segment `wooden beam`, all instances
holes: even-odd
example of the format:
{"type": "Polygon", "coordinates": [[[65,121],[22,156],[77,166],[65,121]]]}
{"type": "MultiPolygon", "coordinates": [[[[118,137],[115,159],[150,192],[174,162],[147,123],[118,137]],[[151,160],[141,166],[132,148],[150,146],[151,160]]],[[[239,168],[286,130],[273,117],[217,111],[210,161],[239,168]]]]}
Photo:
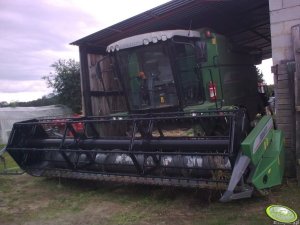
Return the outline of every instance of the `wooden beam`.
{"type": "Polygon", "coordinates": [[[295,100],[296,120],[296,159],[297,157],[296,163],[298,184],[300,187],[300,110],[300,60],[300,51],[299,53],[300,45],[300,24],[297,25],[292,27],[291,29],[293,49],[295,61],[295,76],[294,80],[295,84],[295,100]]]}
{"type": "Polygon", "coordinates": [[[90,91],[90,84],[89,73],[87,57],[87,51],[86,47],[82,46],[80,46],[79,49],[80,56],[81,76],[81,86],[82,96],[83,114],[86,116],[91,116],[92,114],[91,100],[90,91]]]}
{"type": "Polygon", "coordinates": [[[124,92],[120,91],[91,91],[91,96],[100,97],[116,96],[123,96],[124,94],[124,92]]]}

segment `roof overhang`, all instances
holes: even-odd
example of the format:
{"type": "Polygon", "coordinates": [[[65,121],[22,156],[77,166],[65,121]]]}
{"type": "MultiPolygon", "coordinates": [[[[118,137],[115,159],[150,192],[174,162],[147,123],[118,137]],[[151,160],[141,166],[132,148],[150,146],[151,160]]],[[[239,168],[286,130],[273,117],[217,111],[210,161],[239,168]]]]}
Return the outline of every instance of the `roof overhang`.
{"type": "Polygon", "coordinates": [[[160,31],[181,29],[186,30],[190,29],[193,30],[204,27],[212,28],[216,32],[225,35],[234,42],[239,45],[243,46],[251,51],[255,50],[257,53],[261,53],[264,59],[271,57],[271,40],[270,29],[269,6],[268,0],[174,0],[169,2],[128,19],[109,27],[87,36],[72,43],[73,45],[84,46],[91,48],[95,48],[100,52],[105,53],[108,45],[112,43],[131,36],[152,32],[160,31]]]}

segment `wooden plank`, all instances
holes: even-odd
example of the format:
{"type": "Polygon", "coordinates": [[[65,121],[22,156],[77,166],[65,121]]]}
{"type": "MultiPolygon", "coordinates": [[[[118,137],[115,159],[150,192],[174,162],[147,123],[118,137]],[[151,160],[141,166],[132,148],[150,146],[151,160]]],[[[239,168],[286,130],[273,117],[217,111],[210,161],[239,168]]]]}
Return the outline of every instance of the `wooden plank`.
{"type": "Polygon", "coordinates": [[[274,72],[276,72],[274,73],[278,76],[282,74],[286,74],[287,72],[287,67],[285,63],[281,63],[283,64],[278,64],[277,67],[274,72]]]}
{"type": "MultiPolygon", "coordinates": [[[[287,93],[278,93],[277,91],[276,96],[276,97],[281,99],[282,98],[290,98],[291,94],[292,93],[287,92],[289,93],[285,92],[287,93]]],[[[281,90],[283,90],[282,88],[281,90]]]]}
{"type": "MultiPolygon", "coordinates": [[[[294,103],[291,99],[287,98],[280,98],[279,96],[275,96],[277,97],[275,101],[276,106],[283,105],[289,105],[293,107],[294,107],[294,103]]],[[[294,111],[294,108],[290,109],[293,111],[294,111]]]]}
{"type": "Polygon", "coordinates": [[[290,79],[288,74],[286,73],[287,74],[282,74],[277,76],[277,80],[279,81],[284,80],[289,80],[290,79]]]}
{"type": "Polygon", "coordinates": [[[276,110],[276,114],[277,118],[283,116],[293,116],[294,114],[292,110],[282,109],[278,108],[280,109],[277,108],[276,110]]]}
{"type": "Polygon", "coordinates": [[[290,88],[287,88],[282,86],[278,87],[276,83],[274,86],[277,92],[277,90],[287,90],[288,92],[289,93],[290,93],[290,89],[289,91],[290,88]]]}
{"type": "Polygon", "coordinates": [[[276,91],[276,95],[279,94],[288,94],[289,97],[290,95],[290,90],[288,89],[284,89],[286,88],[282,89],[284,88],[278,89],[278,88],[274,91],[276,91]]]}
{"type": "MultiPolygon", "coordinates": [[[[276,110],[292,110],[293,108],[293,106],[291,105],[285,104],[287,105],[282,104],[284,105],[278,105],[277,103],[276,108],[276,110]]],[[[293,122],[294,124],[294,119],[293,122]]]]}
{"type": "MultiPolygon", "coordinates": [[[[297,26],[293,26],[291,30],[293,50],[294,54],[296,67],[294,83],[295,91],[295,105],[298,106],[300,105],[300,25],[295,25],[297,26]]],[[[300,112],[296,112],[296,130],[295,134],[296,138],[295,148],[296,150],[296,170],[298,182],[299,187],[300,185],[300,112]]]]}
{"type": "MultiPolygon", "coordinates": [[[[295,133],[291,131],[292,130],[286,131],[282,130],[283,133],[285,138],[287,138],[295,141],[295,137],[294,139],[295,133]]],[[[278,128],[279,129],[281,130],[279,125],[278,128]]]]}
{"type": "Polygon", "coordinates": [[[288,131],[292,129],[292,128],[289,124],[285,124],[277,123],[278,127],[280,126],[280,129],[284,131],[288,131]]]}
{"type": "Polygon", "coordinates": [[[287,124],[277,124],[277,128],[281,130],[284,134],[285,137],[288,138],[292,138],[296,135],[295,134],[292,130],[288,129],[284,129],[281,127],[287,124]]]}
{"type": "Polygon", "coordinates": [[[98,78],[96,70],[97,70],[97,62],[103,59],[103,57],[102,55],[88,54],[88,61],[89,75],[90,83],[91,83],[90,87],[90,91],[103,91],[101,83],[99,78],[98,78]]]}
{"type": "Polygon", "coordinates": [[[90,92],[89,72],[88,67],[87,54],[86,49],[84,46],[80,46],[79,49],[80,56],[81,74],[81,84],[83,108],[83,114],[86,116],[88,116],[92,114],[92,112],[91,101],[89,92],[90,92]]]}
{"type": "Polygon", "coordinates": [[[288,147],[292,147],[294,145],[294,141],[296,141],[292,138],[285,138],[285,146],[288,147]]]}
{"type": "MultiPolygon", "coordinates": [[[[103,60],[103,56],[101,55],[92,54],[88,54],[88,58],[89,78],[91,86],[90,87],[90,91],[94,92],[97,91],[103,91],[103,85],[99,76],[97,73],[97,63],[102,60],[103,60]]],[[[91,96],[92,106],[92,115],[95,116],[99,116],[109,114],[109,107],[108,103],[106,99],[102,97],[97,97],[91,96]]]]}
{"type": "Polygon", "coordinates": [[[278,97],[280,96],[275,96],[279,99],[276,99],[276,104],[279,105],[294,105],[293,101],[292,101],[291,97],[283,98],[278,97]]]}
{"type": "Polygon", "coordinates": [[[295,178],[296,176],[296,162],[295,151],[292,149],[296,149],[293,147],[286,147],[285,152],[285,176],[288,177],[295,178]]]}
{"type": "Polygon", "coordinates": [[[296,105],[300,105],[300,83],[298,83],[300,79],[300,73],[299,69],[300,59],[300,25],[297,25],[292,27],[292,38],[293,48],[295,60],[296,65],[295,78],[295,101],[296,105]]]}
{"type": "Polygon", "coordinates": [[[279,117],[276,119],[276,123],[283,124],[290,124],[294,122],[294,121],[292,117],[285,117],[281,116],[283,117],[279,117]]]}
{"type": "Polygon", "coordinates": [[[101,97],[108,96],[118,96],[123,95],[125,94],[121,91],[91,91],[91,96],[101,97]]]}
{"type": "Polygon", "coordinates": [[[277,125],[278,129],[282,130],[287,138],[288,136],[291,137],[295,135],[295,133],[294,128],[290,126],[290,124],[281,123],[277,123],[277,125]]]}
{"type": "Polygon", "coordinates": [[[290,84],[288,80],[280,80],[282,81],[278,81],[276,85],[275,84],[276,88],[290,88],[290,84]]]}
{"type": "MultiPolygon", "coordinates": [[[[281,129],[281,126],[279,125],[276,127],[279,129],[283,132],[284,136],[285,137],[291,139],[295,140],[294,139],[295,134],[294,136],[294,134],[295,133],[289,130],[287,130],[281,129]]],[[[294,147],[294,144],[293,145],[294,147]]]]}

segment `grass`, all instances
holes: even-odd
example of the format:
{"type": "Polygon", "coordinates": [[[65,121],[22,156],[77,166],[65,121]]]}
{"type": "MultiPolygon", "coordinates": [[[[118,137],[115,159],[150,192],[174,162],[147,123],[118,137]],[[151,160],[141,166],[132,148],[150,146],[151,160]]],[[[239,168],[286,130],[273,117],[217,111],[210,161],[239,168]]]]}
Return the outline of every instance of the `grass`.
{"type": "Polygon", "coordinates": [[[208,201],[209,191],[202,190],[158,187],[139,185],[125,185],[110,183],[84,181],[37,178],[26,175],[19,176],[0,176],[0,224],[10,225],[14,224],[47,224],[51,225],[56,224],[89,224],[94,225],[105,224],[109,225],[154,224],[202,224],[209,225],[246,224],[274,224],[265,214],[265,208],[271,204],[282,204],[290,207],[300,214],[300,189],[294,181],[273,189],[269,197],[255,197],[223,204],[218,202],[218,193],[208,201]]]}
{"type": "MultiPolygon", "coordinates": [[[[2,156],[3,158],[1,159],[0,157],[0,173],[7,172],[7,171],[12,172],[20,171],[19,170],[19,168],[17,164],[16,163],[6,151],[2,156]],[[3,160],[3,159],[5,160],[5,165],[3,160]],[[4,170],[7,169],[9,170],[4,170]],[[6,165],[6,169],[5,167],[6,165]]],[[[2,144],[1,144],[0,145],[0,150],[6,146],[2,144]]]]}
{"type": "MultiPolygon", "coordinates": [[[[282,204],[292,208],[299,214],[300,210],[300,189],[296,182],[291,180],[285,181],[282,186],[273,188],[268,197],[256,197],[225,203],[218,203],[219,193],[205,190],[148,186],[144,185],[130,185],[105,182],[96,182],[80,180],[56,179],[36,178],[25,174],[16,176],[0,176],[0,225],[54,225],[58,224],[67,225],[103,225],[131,225],[170,224],[174,225],[189,224],[196,225],[200,224],[211,225],[232,225],[273,224],[273,221],[266,216],[265,209],[271,204],[282,204]]],[[[9,167],[17,166],[9,156],[5,155],[9,167]]]]}
{"type": "Polygon", "coordinates": [[[145,219],[145,215],[147,217],[146,213],[136,212],[138,211],[132,210],[128,212],[126,212],[118,213],[114,215],[110,221],[111,224],[120,225],[134,224],[137,223],[143,219],[145,219]]]}

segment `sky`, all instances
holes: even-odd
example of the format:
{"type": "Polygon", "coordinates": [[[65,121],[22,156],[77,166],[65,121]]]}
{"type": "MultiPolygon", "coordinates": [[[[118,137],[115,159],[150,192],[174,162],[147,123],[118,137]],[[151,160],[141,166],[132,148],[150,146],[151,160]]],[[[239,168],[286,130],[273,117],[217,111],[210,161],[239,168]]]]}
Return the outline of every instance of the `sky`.
{"type": "MultiPolygon", "coordinates": [[[[0,102],[5,101],[9,102],[16,101],[28,101],[37,99],[52,92],[47,86],[42,77],[48,75],[52,71],[51,64],[60,59],[74,59],[79,61],[79,56],[78,47],[69,45],[69,43],[147,10],[167,2],[169,0],[128,0],[124,1],[120,0],[18,0],[0,0],[0,95],[0,102]]],[[[260,68],[267,83],[273,83],[273,77],[271,73],[272,60],[266,60],[260,68]]]]}

